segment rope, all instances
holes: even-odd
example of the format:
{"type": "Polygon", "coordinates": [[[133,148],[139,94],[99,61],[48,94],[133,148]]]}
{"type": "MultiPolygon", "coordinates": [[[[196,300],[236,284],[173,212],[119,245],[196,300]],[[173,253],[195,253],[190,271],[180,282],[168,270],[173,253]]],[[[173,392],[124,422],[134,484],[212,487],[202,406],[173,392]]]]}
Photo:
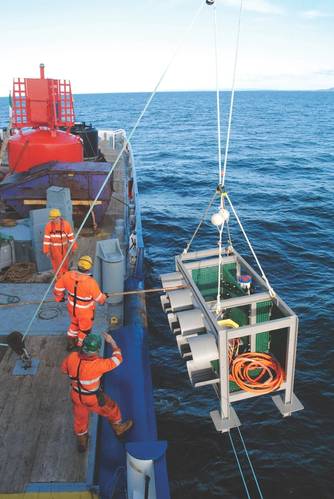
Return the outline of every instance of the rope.
{"type": "MultiPolygon", "coordinates": [[[[123,296],[133,295],[138,294],[147,294],[159,292],[163,292],[168,293],[168,292],[187,288],[187,285],[177,285],[179,286],[157,288],[141,289],[129,291],[121,292],[114,292],[106,294],[108,297],[123,296]]],[[[30,305],[35,304],[39,304],[41,301],[28,301],[22,302],[18,296],[12,295],[8,295],[0,292],[0,296],[3,295],[8,297],[8,303],[0,303],[0,309],[3,308],[22,306],[30,305]]],[[[52,298],[48,300],[44,300],[44,304],[51,303],[56,304],[52,298]]]]}
{"type": "Polygon", "coordinates": [[[28,278],[32,276],[36,270],[36,265],[30,262],[26,263],[18,263],[13,265],[5,272],[3,276],[1,276],[0,280],[5,282],[8,281],[17,283],[24,282],[28,278]]]}
{"type": "Polygon", "coordinates": [[[14,219],[6,218],[2,218],[0,221],[0,226],[3,227],[15,227],[17,225],[17,221],[14,219]]]}
{"type": "Polygon", "coordinates": [[[183,253],[184,254],[188,253],[189,250],[191,245],[199,230],[206,217],[208,212],[216,197],[217,193],[217,191],[216,190],[210,201],[199,223],[190,240],[188,244],[184,250],[183,253]]]}
{"type": "Polygon", "coordinates": [[[15,305],[19,303],[21,299],[20,298],[19,296],[5,293],[1,292],[0,295],[0,297],[3,296],[5,297],[7,301],[4,303],[0,303],[0,306],[5,305],[15,305]]]}
{"type": "MultiPolygon", "coordinates": [[[[213,11],[214,25],[214,41],[215,63],[216,85],[216,103],[217,125],[218,160],[219,180],[219,187],[222,183],[222,167],[221,144],[220,102],[219,81],[219,68],[218,59],[217,36],[217,13],[216,4],[215,2],[213,11]]],[[[216,308],[216,313],[218,316],[221,312],[221,286],[222,288],[221,279],[222,248],[222,239],[224,223],[219,230],[219,235],[218,246],[219,250],[218,273],[217,299],[216,308]]],[[[221,194],[220,204],[223,208],[223,196],[221,194]]]]}
{"type": "Polygon", "coordinates": [[[238,467],[244,486],[247,496],[248,499],[251,499],[244,475],[242,470],[240,462],[236,451],[232,437],[230,430],[228,433],[231,444],[234,454],[238,467]]]}
{"type": "MultiPolygon", "coordinates": [[[[237,35],[235,56],[234,63],[233,76],[231,97],[229,114],[227,134],[225,150],[224,161],[222,184],[224,187],[226,174],[227,165],[227,161],[229,149],[230,136],[233,111],[235,90],[236,79],[237,65],[239,52],[240,36],[241,19],[243,4],[243,0],[240,0],[240,6],[238,22],[237,35]]],[[[221,198],[221,204],[223,201],[221,198]]]]}
{"type": "Polygon", "coordinates": [[[70,255],[73,246],[77,240],[93,209],[103,190],[107,184],[112,174],[123,154],[128,144],[131,140],[148,108],[156,93],[168,70],[175,58],[184,42],[186,37],[191,30],[204,5],[202,1],[200,7],[196,12],[184,35],[158,81],[131,131],[128,138],[124,140],[124,143],[114,163],[96,195],[96,196],[81,224],[74,239],[63,258],[50,284],[45,292],[39,305],[35,311],[24,333],[23,338],[24,339],[30,331],[31,327],[39,312],[44,301],[48,295],[52,287],[56,280],[58,272],[68,256],[70,255]]]}
{"type": "Polygon", "coordinates": [[[214,4],[214,37],[215,57],[215,61],[216,83],[216,96],[217,118],[217,131],[218,153],[218,157],[219,179],[219,186],[222,182],[222,167],[221,144],[221,135],[220,112],[220,103],[219,80],[218,56],[217,41],[217,21],[216,8],[216,4],[214,4]]]}
{"type": "Polygon", "coordinates": [[[239,426],[237,427],[239,434],[240,438],[244,448],[246,456],[248,460],[250,467],[252,471],[253,477],[255,482],[261,499],[264,499],[261,488],[260,487],[255,471],[255,470],[252,464],[248,451],[241,433],[240,427],[239,426]]]}
{"type": "Polygon", "coordinates": [[[52,320],[56,318],[60,315],[61,311],[60,306],[56,304],[52,304],[54,305],[44,307],[39,311],[38,318],[42,320],[52,320]]]}
{"type": "Polygon", "coordinates": [[[254,258],[260,270],[262,278],[264,279],[266,283],[271,297],[274,298],[276,295],[267,278],[257,257],[248,237],[236,212],[230,198],[228,194],[226,192],[226,197],[230,205],[234,215],[235,216],[241,230],[251,251],[254,258]]]}
{"type": "Polygon", "coordinates": [[[217,296],[216,311],[216,315],[220,314],[222,310],[221,303],[221,299],[222,287],[221,276],[222,256],[222,238],[223,234],[224,222],[219,230],[219,237],[218,246],[219,250],[218,252],[219,256],[218,263],[218,277],[217,296]]]}
{"type": "Polygon", "coordinates": [[[229,221],[227,219],[227,223],[226,225],[227,229],[228,241],[230,247],[233,247],[233,245],[231,237],[230,229],[229,225],[229,221]]]}

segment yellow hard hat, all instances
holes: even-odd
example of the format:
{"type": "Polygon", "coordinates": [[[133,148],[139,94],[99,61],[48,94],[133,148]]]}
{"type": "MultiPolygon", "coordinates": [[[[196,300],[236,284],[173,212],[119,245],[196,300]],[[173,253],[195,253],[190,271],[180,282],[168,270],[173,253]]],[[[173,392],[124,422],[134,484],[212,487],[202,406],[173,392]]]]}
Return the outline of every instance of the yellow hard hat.
{"type": "Polygon", "coordinates": [[[78,263],[78,268],[82,269],[83,270],[89,270],[92,268],[93,264],[92,258],[91,257],[86,255],[79,258],[78,263]]]}
{"type": "Polygon", "coordinates": [[[57,208],[52,208],[51,210],[50,208],[49,214],[49,218],[51,219],[56,218],[61,216],[61,213],[59,209],[57,208]]]}

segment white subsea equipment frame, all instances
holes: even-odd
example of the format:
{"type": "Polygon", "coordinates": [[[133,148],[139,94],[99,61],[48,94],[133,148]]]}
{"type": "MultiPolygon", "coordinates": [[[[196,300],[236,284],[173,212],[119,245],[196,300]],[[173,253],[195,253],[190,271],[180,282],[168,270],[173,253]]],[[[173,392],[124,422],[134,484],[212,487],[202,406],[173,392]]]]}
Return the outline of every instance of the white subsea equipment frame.
{"type": "Polygon", "coordinates": [[[272,296],[265,280],[234,250],[232,254],[225,253],[221,260],[222,266],[235,263],[237,279],[243,273],[247,272],[253,279],[255,292],[241,296],[221,300],[222,309],[226,310],[236,307],[249,306],[249,324],[235,329],[220,327],[214,311],[216,302],[205,301],[192,276],[193,271],[218,266],[219,260],[218,248],[183,254],[176,257],[176,272],[162,275],[161,280],[166,293],[161,296],[162,307],[167,316],[170,328],[175,335],[181,356],[186,360],[190,380],[194,387],[212,385],[218,397],[220,404],[219,410],[210,412],[217,431],[224,432],[241,424],[231,403],[261,395],[242,390],[230,392],[228,347],[231,339],[249,337],[250,351],[255,352],[257,334],[268,332],[286,333],[285,379],[276,392],[282,392],[271,397],[275,404],[284,417],[304,408],[293,391],[295,370],[298,329],[298,317],[278,295],[272,296]],[[277,306],[281,317],[256,324],[256,305],[267,300],[277,306]],[[219,361],[219,375],[212,367],[212,361],[219,361]]]}

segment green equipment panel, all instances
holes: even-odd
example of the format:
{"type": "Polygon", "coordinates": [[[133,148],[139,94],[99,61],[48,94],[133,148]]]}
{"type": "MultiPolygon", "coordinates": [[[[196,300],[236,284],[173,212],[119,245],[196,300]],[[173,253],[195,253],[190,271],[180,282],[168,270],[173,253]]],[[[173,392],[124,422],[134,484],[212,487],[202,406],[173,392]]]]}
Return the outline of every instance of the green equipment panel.
{"type": "MultiPolygon", "coordinates": [[[[218,281],[218,265],[192,270],[192,278],[202,295],[205,301],[213,301],[217,299],[218,281]]],[[[223,299],[226,299],[245,295],[245,291],[239,286],[236,276],[236,263],[222,265],[222,289],[223,299]]],[[[241,326],[249,325],[250,305],[239,307],[235,307],[228,310],[224,315],[224,319],[231,319],[241,326]]],[[[256,323],[261,323],[270,320],[272,305],[270,300],[256,304],[256,323]]],[[[264,332],[256,335],[256,352],[265,353],[269,352],[270,344],[270,332],[264,332]]],[[[230,392],[240,391],[240,388],[232,381],[230,381],[230,392]]],[[[219,361],[212,361],[212,367],[215,372],[219,373],[219,361]]],[[[246,351],[249,347],[249,340],[246,338],[241,338],[246,351]]]]}

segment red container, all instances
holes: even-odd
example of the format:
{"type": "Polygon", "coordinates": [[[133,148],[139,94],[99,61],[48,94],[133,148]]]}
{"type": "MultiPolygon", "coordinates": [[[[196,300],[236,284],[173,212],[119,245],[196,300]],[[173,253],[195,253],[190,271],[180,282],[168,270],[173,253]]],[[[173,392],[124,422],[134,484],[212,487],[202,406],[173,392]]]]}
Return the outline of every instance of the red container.
{"type": "Polygon", "coordinates": [[[80,138],[65,131],[44,129],[30,129],[16,134],[10,137],[8,144],[8,152],[9,166],[12,173],[28,171],[35,166],[52,161],[67,162],[79,162],[83,161],[83,149],[82,142],[80,138]]]}

